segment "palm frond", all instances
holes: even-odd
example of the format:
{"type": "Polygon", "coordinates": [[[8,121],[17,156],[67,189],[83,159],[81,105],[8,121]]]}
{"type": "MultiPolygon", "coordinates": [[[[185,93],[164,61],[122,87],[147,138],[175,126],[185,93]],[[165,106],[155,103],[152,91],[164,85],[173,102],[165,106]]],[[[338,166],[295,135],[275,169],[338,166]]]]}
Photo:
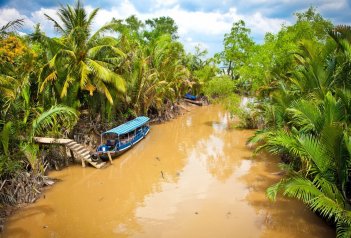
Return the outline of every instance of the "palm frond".
{"type": "Polygon", "coordinates": [[[272,201],[276,201],[276,198],[279,191],[283,188],[285,182],[286,181],[282,180],[277,183],[273,185],[272,185],[266,190],[266,194],[268,198],[272,201]]]}
{"type": "Polygon", "coordinates": [[[54,23],[54,27],[59,33],[64,34],[65,32],[65,31],[61,25],[55,20],[53,18],[46,14],[44,14],[46,18],[54,23]]]}
{"type": "Polygon", "coordinates": [[[259,150],[265,149],[270,152],[274,154],[292,154],[290,155],[301,157],[301,150],[299,142],[294,136],[292,136],[285,131],[281,130],[276,130],[278,131],[271,132],[266,134],[266,143],[262,145],[257,147],[256,151],[261,151],[259,150]]]}
{"type": "Polygon", "coordinates": [[[80,86],[81,88],[85,88],[86,84],[88,83],[89,77],[88,78],[90,71],[90,69],[88,65],[83,62],[85,61],[82,61],[78,64],[80,64],[79,69],[80,67],[80,86]]]}
{"type": "Polygon", "coordinates": [[[51,129],[55,124],[56,123],[60,123],[62,126],[70,128],[72,126],[73,126],[78,118],[78,114],[77,111],[69,107],[60,105],[57,105],[53,106],[48,110],[40,114],[37,118],[33,120],[31,128],[31,137],[32,139],[34,135],[43,134],[51,129]]]}
{"type": "Polygon", "coordinates": [[[75,81],[75,77],[73,72],[69,72],[68,75],[67,75],[61,91],[60,97],[63,98],[67,96],[68,89],[73,82],[75,81]]]}
{"type": "Polygon", "coordinates": [[[109,83],[112,81],[113,76],[113,72],[107,68],[101,65],[97,62],[94,60],[88,58],[87,60],[87,64],[91,70],[92,73],[97,77],[103,81],[109,83]]]}
{"type": "Polygon", "coordinates": [[[98,55],[104,54],[102,55],[104,55],[109,53],[113,55],[122,56],[120,57],[125,57],[125,55],[121,50],[116,47],[114,47],[110,45],[100,45],[93,47],[89,49],[87,54],[89,58],[93,59],[98,55]]]}
{"type": "Polygon", "coordinates": [[[338,222],[337,222],[336,226],[337,236],[335,237],[340,238],[347,238],[351,237],[351,225],[341,221],[340,221],[338,222]]]}
{"type": "Polygon", "coordinates": [[[329,124],[333,124],[334,122],[338,122],[343,120],[344,116],[344,112],[342,106],[342,102],[334,97],[331,92],[329,92],[325,95],[324,102],[324,111],[325,122],[329,124]]]}
{"type": "Polygon", "coordinates": [[[321,124],[323,122],[323,118],[321,114],[321,112],[318,106],[312,101],[299,100],[294,102],[291,108],[286,109],[287,113],[291,118],[290,122],[289,123],[297,128],[299,128],[301,132],[305,133],[308,132],[315,132],[319,130],[320,130],[321,124]]]}
{"type": "Polygon", "coordinates": [[[37,156],[39,151],[39,147],[37,144],[31,143],[21,143],[20,147],[22,152],[23,152],[28,161],[31,166],[32,170],[36,170],[39,161],[37,156]]]}
{"type": "Polygon", "coordinates": [[[284,190],[283,194],[289,197],[297,198],[297,199],[301,200],[305,203],[310,203],[312,199],[322,194],[314,185],[310,180],[300,177],[296,177],[290,179],[285,182],[284,186],[284,190]]]}
{"type": "Polygon", "coordinates": [[[93,10],[89,15],[87,21],[87,25],[89,26],[91,25],[93,20],[96,16],[99,10],[99,8],[97,8],[93,10]]]}
{"type": "Polygon", "coordinates": [[[329,157],[329,156],[324,146],[318,139],[311,135],[302,135],[297,139],[300,143],[299,150],[299,155],[300,157],[304,157],[310,159],[317,167],[320,173],[325,174],[332,166],[333,158],[329,157]]]}
{"type": "Polygon", "coordinates": [[[104,94],[107,99],[111,105],[112,103],[113,105],[113,99],[111,94],[108,88],[102,81],[98,81],[97,85],[97,89],[104,94]]]}
{"type": "Polygon", "coordinates": [[[17,20],[10,21],[4,25],[0,27],[0,34],[5,34],[5,35],[9,33],[7,32],[15,31],[19,30],[23,25],[24,21],[24,19],[15,19],[17,20]]]}
{"type": "Polygon", "coordinates": [[[97,30],[90,38],[87,43],[88,45],[92,45],[93,43],[94,42],[98,40],[103,32],[108,31],[115,31],[119,28],[120,24],[115,22],[111,22],[106,24],[97,30]]]}
{"type": "Polygon", "coordinates": [[[126,90],[125,80],[119,75],[114,73],[113,79],[112,80],[112,84],[116,90],[117,90],[122,93],[124,93],[126,90]]]}

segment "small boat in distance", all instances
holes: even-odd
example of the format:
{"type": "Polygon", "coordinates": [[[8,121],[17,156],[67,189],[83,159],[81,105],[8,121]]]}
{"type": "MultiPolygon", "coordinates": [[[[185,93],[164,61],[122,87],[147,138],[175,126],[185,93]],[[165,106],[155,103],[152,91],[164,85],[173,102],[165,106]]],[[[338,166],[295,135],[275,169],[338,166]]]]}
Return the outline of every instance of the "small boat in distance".
{"type": "Polygon", "coordinates": [[[187,102],[198,105],[198,106],[202,106],[203,104],[204,103],[200,100],[198,100],[198,97],[189,93],[186,93],[184,97],[186,102],[187,102]]]}
{"type": "Polygon", "coordinates": [[[187,95],[186,93],[184,97],[187,99],[195,101],[197,98],[197,97],[189,93],[187,93],[187,95]]]}
{"type": "Polygon", "coordinates": [[[148,134],[150,130],[149,123],[150,118],[144,116],[140,116],[119,126],[102,133],[101,136],[101,143],[98,147],[95,153],[96,156],[103,159],[110,159],[124,152],[132,147],[142,139],[148,134]]]}

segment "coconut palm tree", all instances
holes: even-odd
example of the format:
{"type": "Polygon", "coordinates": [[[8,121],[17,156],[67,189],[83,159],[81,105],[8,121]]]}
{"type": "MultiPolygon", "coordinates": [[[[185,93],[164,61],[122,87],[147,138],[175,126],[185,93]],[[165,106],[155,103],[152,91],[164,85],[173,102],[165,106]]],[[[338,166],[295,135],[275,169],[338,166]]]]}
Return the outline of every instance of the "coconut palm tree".
{"type": "Polygon", "coordinates": [[[183,96],[188,89],[191,85],[190,81],[188,80],[190,76],[190,72],[183,63],[185,57],[185,53],[183,47],[179,42],[173,41],[170,35],[162,35],[156,42],[152,50],[153,65],[159,73],[160,80],[170,83],[169,87],[172,89],[172,92],[166,92],[173,94],[173,99],[168,93],[168,98],[171,100],[178,99],[183,96]]]}
{"type": "Polygon", "coordinates": [[[95,9],[92,13],[88,15],[80,2],[79,0],[74,7],[68,5],[58,10],[58,15],[63,24],[61,25],[51,17],[46,15],[49,20],[53,22],[55,27],[62,36],[60,40],[50,39],[60,46],[48,63],[42,67],[39,78],[40,84],[39,91],[49,90],[54,91],[61,100],[67,98],[66,103],[73,104],[69,101],[79,98],[81,104],[84,95],[83,91],[87,91],[91,97],[97,91],[103,94],[112,105],[114,101],[111,91],[125,92],[125,81],[111,69],[119,63],[124,55],[116,46],[118,42],[114,39],[103,35],[103,32],[112,27],[112,23],[101,28],[91,36],[91,28],[92,22],[99,9],[95,9]],[[52,84],[52,88],[46,86],[52,84]]]}

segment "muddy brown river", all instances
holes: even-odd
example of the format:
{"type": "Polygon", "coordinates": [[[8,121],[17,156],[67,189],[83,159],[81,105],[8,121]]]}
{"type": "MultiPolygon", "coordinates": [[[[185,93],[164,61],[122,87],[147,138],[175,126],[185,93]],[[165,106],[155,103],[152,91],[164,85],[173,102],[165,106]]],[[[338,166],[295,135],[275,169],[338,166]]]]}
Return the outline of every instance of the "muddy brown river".
{"type": "Polygon", "coordinates": [[[277,164],[277,160],[261,155],[253,156],[252,151],[244,144],[254,131],[231,129],[229,117],[219,106],[212,106],[197,108],[169,122],[153,126],[148,136],[131,150],[114,160],[114,164],[100,170],[91,167],[83,168],[78,164],[57,172],[53,172],[49,175],[61,181],[49,188],[37,202],[20,210],[11,217],[5,227],[2,237],[66,237],[164,237],[168,238],[207,237],[277,237],[281,238],[294,237],[335,237],[335,231],[322,220],[296,201],[280,197],[275,203],[269,202],[265,195],[266,188],[279,179],[277,164]]]}

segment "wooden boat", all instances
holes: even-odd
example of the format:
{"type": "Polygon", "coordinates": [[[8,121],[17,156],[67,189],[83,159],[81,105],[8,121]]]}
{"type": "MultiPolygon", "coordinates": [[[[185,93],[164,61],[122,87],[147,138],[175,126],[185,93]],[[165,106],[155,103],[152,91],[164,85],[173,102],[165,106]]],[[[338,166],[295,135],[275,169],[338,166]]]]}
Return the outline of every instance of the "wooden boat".
{"type": "Polygon", "coordinates": [[[103,159],[111,159],[111,157],[115,157],[121,154],[131,148],[140,141],[148,134],[150,130],[149,123],[150,118],[143,116],[134,119],[107,131],[101,134],[101,143],[96,150],[95,155],[103,159]]]}
{"type": "Polygon", "coordinates": [[[189,93],[186,93],[184,97],[186,102],[187,102],[198,105],[198,106],[202,106],[203,104],[204,103],[200,100],[197,100],[199,99],[195,96],[189,93]]]}

